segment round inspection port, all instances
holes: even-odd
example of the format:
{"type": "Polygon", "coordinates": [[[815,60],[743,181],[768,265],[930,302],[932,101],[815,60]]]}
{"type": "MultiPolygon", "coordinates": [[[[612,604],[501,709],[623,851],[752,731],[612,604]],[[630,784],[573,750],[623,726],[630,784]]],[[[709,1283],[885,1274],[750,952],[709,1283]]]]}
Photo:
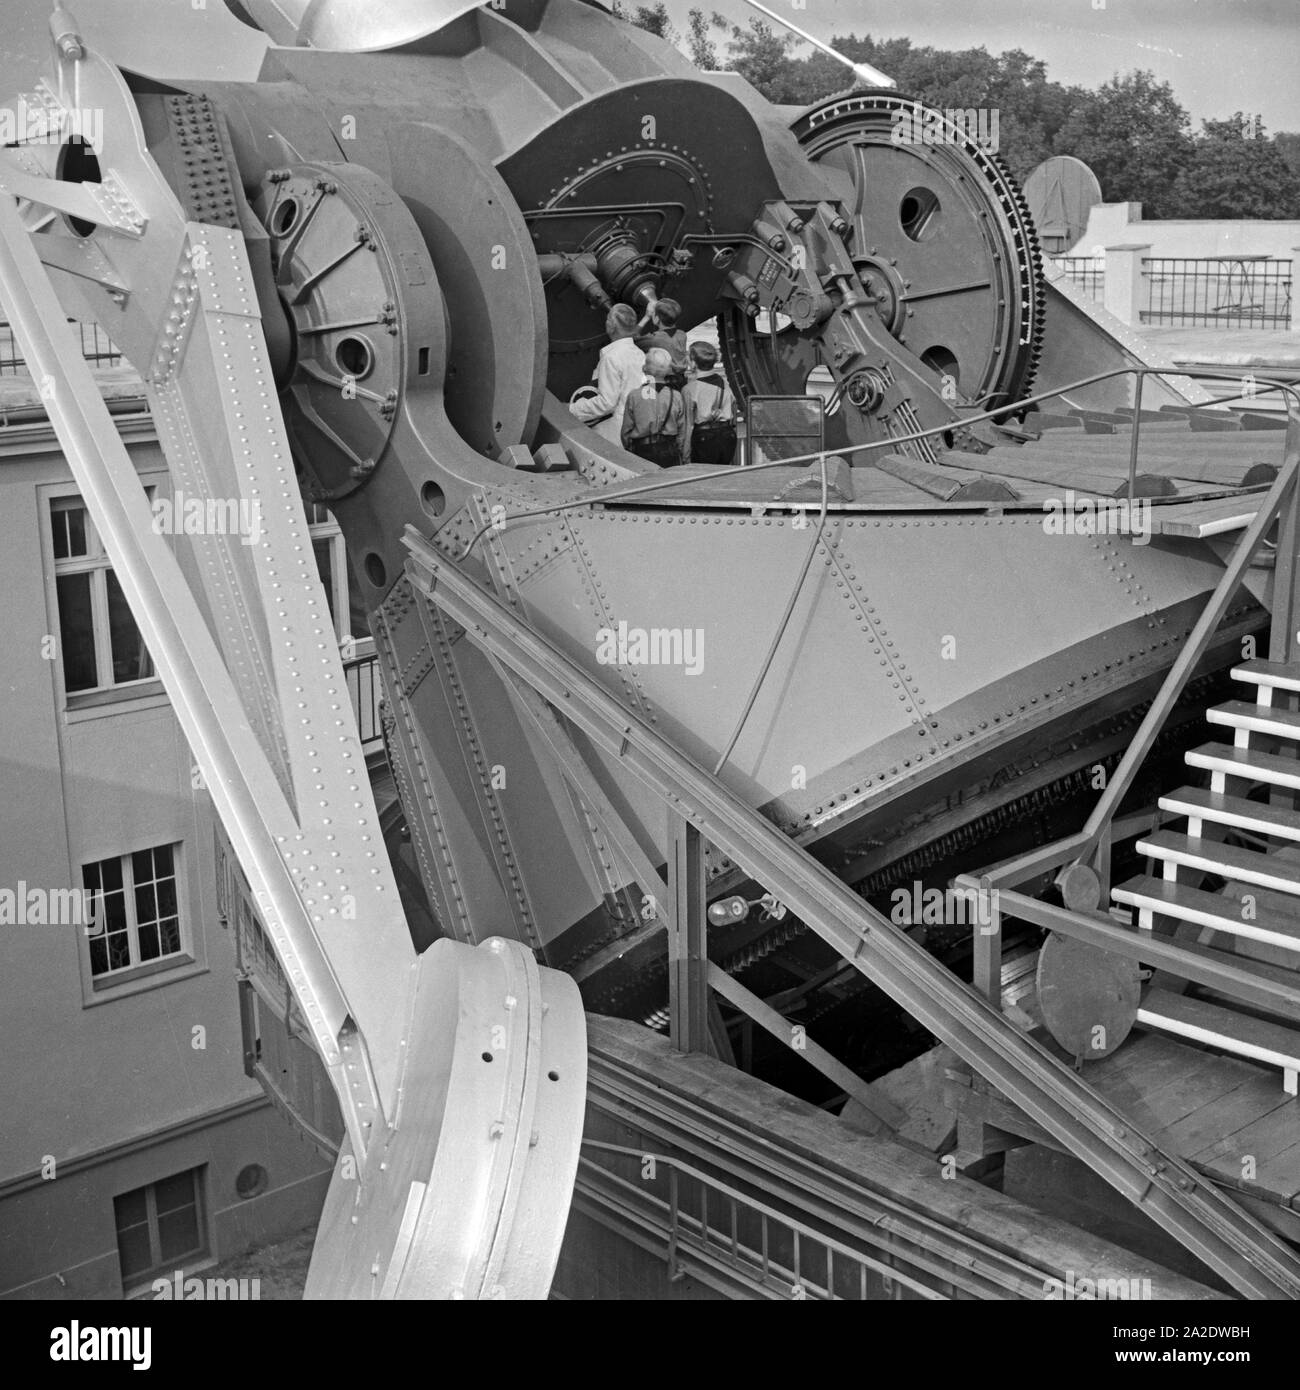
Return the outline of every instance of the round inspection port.
{"type": "Polygon", "coordinates": [[[940,209],[939,197],[929,188],[918,186],[906,193],[899,205],[899,219],[905,234],[910,240],[917,242],[928,240],[934,235],[940,209]]]}
{"type": "Polygon", "coordinates": [[[370,374],[374,365],[374,355],[369,343],[363,338],[352,334],[341,339],[337,344],[334,352],[335,362],[342,375],[360,381],[370,374]]]}
{"type": "Polygon", "coordinates": [[[275,207],[271,215],[271,231],[280,238],[288,235],[297,225],[301,210],[300,204],[295,197],[289,196],[282,199],[275,207]]]}

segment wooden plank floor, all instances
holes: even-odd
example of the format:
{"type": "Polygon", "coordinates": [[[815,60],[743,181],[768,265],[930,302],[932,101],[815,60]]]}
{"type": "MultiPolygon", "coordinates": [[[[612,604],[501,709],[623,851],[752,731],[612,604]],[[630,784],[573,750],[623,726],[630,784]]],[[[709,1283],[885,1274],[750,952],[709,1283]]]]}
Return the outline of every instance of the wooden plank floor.
{"type": "Polygon", "coordinates": [[[1083,1077],[1124,1110],[1156,1140],[1219,1181],[1300,1213],[1300,1100],[1284,1093],[1280,1070],[1206,1051],[1156,1033],[1136,1032],[1113,1056],[1085,1068],[1083,1077]]]}

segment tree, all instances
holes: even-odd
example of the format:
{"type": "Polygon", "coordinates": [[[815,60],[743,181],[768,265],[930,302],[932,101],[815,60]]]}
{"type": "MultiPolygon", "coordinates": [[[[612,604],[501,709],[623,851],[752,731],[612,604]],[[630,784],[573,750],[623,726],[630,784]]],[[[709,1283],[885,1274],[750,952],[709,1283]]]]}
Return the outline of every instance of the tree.
{"type": "Polygon", "coordinates": [[[618,0],[614,0],[613,13],[641,29],[675,45],[679,42],[681,36],[673,24],[664,0],[658,0],[652,5],[639,4],[634,11],[630,11],[618,0]]]}
{"type": "Polygon", "coordinates": [[[729,68],[738,72],[770,101],[780,103],[788,101],[791,88],[791,62],[787,54],[794,40],[788,33],[775,31],[771,25],[756,17],[750,17],[746,28],[731,26],[729,68]]]}
{"type": "Polygon", "coordinates": [[[1168,83],[1158,81],[1150,71],[1136,71],[1112,78],[1095,92],[1083,92],[1053,140],[1054,153],[1074,155],[1093,167],[1107,201],[1141,201],[1148,216],[1169,217],[1178,203],[1174,183],[1193,155],[1188,114],[1176,100],[1168,83]]]}
{"type": "Polygon", "coordinates": [[[1283,219],[1300,215],[1300,180],[1275,142],[1266,138],[1260,121],[1239,112],[1230,120],[1204,121],[1201,135],[1194,141],[1191,155],[1175,182],[1175,215],[1192,218],[1246,218],[1283,219]]]}
{"type": "Polygon", "coordinates": [[[1293,172],[1300,175],[1300,133],[1279,132],[1273,136],[1273,142],[1281,155],[1293,172]]]}
{"type": "Polygon", "coordinates": [[[689,54],[693,63],[702,70],[707,71],[717,70],[720,66],[717,48],[710,35],[710,23],[701,9],[694,8],[689,11],[687,43],[689,54]]]}

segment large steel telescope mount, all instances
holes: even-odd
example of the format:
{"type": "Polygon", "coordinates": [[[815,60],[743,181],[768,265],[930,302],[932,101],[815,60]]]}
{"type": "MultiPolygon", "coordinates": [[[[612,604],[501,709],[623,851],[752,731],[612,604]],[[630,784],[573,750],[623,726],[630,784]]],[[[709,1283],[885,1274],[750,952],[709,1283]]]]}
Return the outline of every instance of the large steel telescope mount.
{"type": "MultiPolygon", "coordinates": [[[[756,514],[703,519],[619,511],[638,491],[671,483],[576,421],[561,402],[592,373],[605,305],[677,297],[691,325],[717,312],[731,367],[746,394],[800,392],[817,367],[829,372],[845,443],[896,446],[923,467],[936,432],[975,452],[1040,371],[1045,294],[1032,227],[1006,172],[976,149],[901,150],[881,135],[909,105],[889,92],[849,93],[789,124],[741,82],[697,75],[679,55],[589,5],[540,0],[472,8],[392,5],[246,0],[240,8],[281,42],[258,84],[171,84],[128,77],[86,47],[66,13],[55,11],[51,65],[25,101],[46,114],[36,137],[0,155],[0,292],[32,370],[48,380],[51,418],[237,854],[342,1107],[348,1131],[321,1224],[309,1295],[520,1297],[544,1295],[562,1239],[582,1128],[585,1068],[583,1009],[572,979],[535,961],[561,935],[591,931],[631,897],[645,910],[637,941],[666,930],[673,970],[700,944],[705,839],[1220,1274],[1255,1297],[1300,1290],[1295,1257],[1185,1164],[1167,1155],[758,811],[788,772],[791,718],[769,690],[728,742],[766,612],[752,593],[733,591],[745,622],[726,622],[721,576],[817,574],[799,614],[810,657],[789,674],[815,687],[857,681],[856,653],[892,687],[869,711],[908,769],[958,763],[984,735],[947,739],[946,706],[930,708],[854,576],[886,551],[861,518],[822,500],[817,531],[756,514]],[[340,517],[384,663],[395,755],[426,885],[449,938],[416,955],[384,849],[307,537],[302,488],[340,517]],[[267,515],[258,545],[195,537],[194,586],[152,524],[142,488],[64,323],[65,313],[100,321],[141,374],[174,481],[195,495],[259,499],[267,515]],[[611,616],[609,553],[640,556],[667,584],[701,576],[682,601],[719,649],[707,680],[676,689],[587,661],[591,627],[611,616]],[[102,149],[62,137],[73,111],[104,111],[102,149]],[[513,803],[487,774],[500,746],[513,803]]],[[[823,698],[813,750],[827,779],[865,749],[855,710],[823,698]]],[[[960,677],[987,688],[1021,655],[985,626],[960,677]]]]}

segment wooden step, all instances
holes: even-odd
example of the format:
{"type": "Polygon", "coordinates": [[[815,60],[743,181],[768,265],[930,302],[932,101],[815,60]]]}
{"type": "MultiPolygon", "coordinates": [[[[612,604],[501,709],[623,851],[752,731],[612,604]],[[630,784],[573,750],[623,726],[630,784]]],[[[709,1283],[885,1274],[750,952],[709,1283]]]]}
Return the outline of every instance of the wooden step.
{"type": "Polygon", "coordinates": [[[1026,428],[1036,428],[1040,431],[1063,429],[1077,430],[1082,434],[1082,422],[1077,417],[1034,409],[1035,410],[1026,414],[1025,421],[1026,428]]]}
{"type": "Polygon", "coordinates": [[[1228,415],[1222,417],[1205,414],[1192,414],[1188,416],[1192,431],[1209,432],[1232,432],[1239,431],[1241,427],[1238,419],[1228,415]]]}
{"type": "Polygon", "coordinates": [[[1161,860],[1165,864],[1181,866],[1239,880],[1281,893],[1300,895],[1300,865],[1279,860],[1277,856],[1227,845],[1220,842],[1163,831],[1136,842],[1137,853],[1161,860]]]}
{"type": "Polygon", "coordinates": [[[1300,905],[1288,913],[1283,902],[1275,898],[1257,900],[1250,920],[1243,919],[1241,899],[1142,874],[1111,890],[1113,900],[1138,909],[1140,928],[1151,930],[1154,916],[1164,916],[1202,926],[1237,937],[1258,941],[1289,951],[1300,951],[1300,905]]]}
{"type": "Polygon", "coordinates": [[[1137,1024],[1182,1037],[1237,1055],[1278,1067],[1283,1071],[1283,1086],[1288,1094],[1297,1095],[1297,1080],[1300,1073],[1300,1034],[1280,1025],[1184,995],[1153,989],[1147,992],[1137,1013],[1137,1024]]]}
{"type": "Polygon", "coordinates": [[[1300,713],[1274,709],[1239,701],[1232,701],[1207,710],[1206,717],[1209,723],[1290,739],[1300,738],[1300,713]]]}
{"type": "Polygon", "coordinates": [[[1240,406],[1230,406],[1229,408],[1240,420],[1243,431],[1285,431],[1288,423],[1285,415],[1264,413],[1240,406]]]}
{"type": "Polygon", "coordinates": [[[1259,659],[1240,664],[1232,669],[1231,674],[1234,679],[1263,688],[1280,689],[1300,693],[1300,663],[1277,663],[1259,659]]]}
{"type": "Polygon", "coordinates": [[[1205,769],[1218,774],[1300,790],[1300,760],[1275,754],[1268,754],[1252,749],[1237,748],[1217,743],[1210,743],[1188,751],[1184,758],[1188,766],[1205,769]]]}
{"type": "Polygon", "coordinates": [[[1239,797],[1193,787],[1184,787],[1159,798],[1159,805],[1162,809],[1186,816],[1193,821],[1208,821],[1264,835],[1300,841],[1300,812],[1239,797]]]}

